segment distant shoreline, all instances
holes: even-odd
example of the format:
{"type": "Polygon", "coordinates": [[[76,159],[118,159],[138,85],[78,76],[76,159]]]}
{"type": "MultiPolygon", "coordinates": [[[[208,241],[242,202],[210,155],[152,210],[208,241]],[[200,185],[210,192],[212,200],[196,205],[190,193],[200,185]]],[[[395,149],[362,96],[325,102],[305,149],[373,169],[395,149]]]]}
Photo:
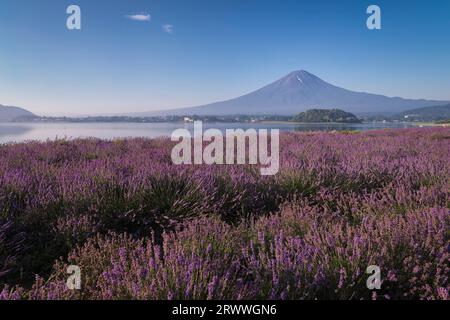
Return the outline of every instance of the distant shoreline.
{"type": "Polygon", "coordinates": [[[433,127],[449,127],[450,125],[450,123],[436,123],[428,122],[420,123],[410,122],[413,124],[420,127],[420,126],[433,127]]]}
{"type": "Polygon", "coordinates": [[[417,126],[421,126],[446,127],[450,125],[450,124],[443,124],[428,122],[423,122],[418,123],[414,122],[395,122],[391,121],[387,122],[365,122],[359,123],[331,122],[314,122],[316,123],[308,122],[304,122],[284,121],[262,121],[258,123],[267,124],[287,124],[310,125],[352,125],[363,124],[361,125],[368,124],[405,124],[417,126]]]}
{"type": "MultiPolygon", "coordinates": [[[[292,124],[311,125],[322,125],[326,124],[337,125],[341,125],[358,124],[362,124],[364,123],[354,122],[356,123],[350,122],[305,122],[287,121],[262,121],[258,123],[269,124],[292,124]]],[[[375,122],[366,122],[369,123],[377,123],[375,122]]]]}
{"type": "MultiPolygon", "coordinates": [[[[353,125],[376,124],[405,124],[420,127],[420,126],[431,127],[449,127],[450,123],[417,122],[409,122],[405,121],[397,122],[392,121],[382,122],[377,121],[357,122],[307,122],[285,121],[270,120],[252,121],[229,121],[207,120],[198,120],[204,123],[231,123],[254,124],[263,124],[286,125],[353,125]]],[[[186,124],[193,123],[193,121],[173,120],[165,120],[153,121],[149,119],[125,119],[117,121],[100,120],[84,119],[73,119],[69,118],[62,120],[64,119],[53,120],[47,119],[38,121],[34,120],[3,121],[0,120],[0,123],[7,124],[42,124],[46,123],[53,124],[58,124],[95,123],[104,123],[115,124],[126,123],[130,124],[161,123],[173,123],[186,124]]]]}

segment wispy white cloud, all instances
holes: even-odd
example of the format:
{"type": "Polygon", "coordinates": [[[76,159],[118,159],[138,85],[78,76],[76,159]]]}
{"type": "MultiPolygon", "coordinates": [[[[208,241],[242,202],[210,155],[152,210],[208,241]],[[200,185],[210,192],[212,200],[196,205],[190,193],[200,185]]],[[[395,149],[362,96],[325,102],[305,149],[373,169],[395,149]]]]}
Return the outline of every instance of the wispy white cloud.
{"type": "Polygon", "coordinates": [[[137,21],[150,21],[151,19],[151,18],[150,14],[144,13],[140,13],[142,14],[126,15],[125,17],[132,20],[137,21]]]}
{"type": "Polygon", "coordinates": [[[166,24],[162,26],[162,29],[167,33],[172,34],[173,32],[173,28],[174,28],[172,24],[166,24]]]}

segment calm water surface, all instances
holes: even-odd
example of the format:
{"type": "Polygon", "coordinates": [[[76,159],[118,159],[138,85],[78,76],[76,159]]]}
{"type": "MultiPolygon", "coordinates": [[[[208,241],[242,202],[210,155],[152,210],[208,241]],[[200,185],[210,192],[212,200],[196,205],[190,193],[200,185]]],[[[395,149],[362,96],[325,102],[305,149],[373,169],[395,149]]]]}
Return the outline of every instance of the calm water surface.
{"type": "MultiPolygon", "coordinates": [[[[170,136],[174,130],[181,128],[185,128],[193,133],[193,124],[175,123],[64,123],[0,123],[0,143],[20,142],[34,140],[41,141],[59,139],[63,138],[68,139],[92,137],[104,139],[109,139],[129,137],[152,137],[170,136]]],[[[221,130],[242,128],[243,129],[251,128],[260,129],[280,129],[280,131],[309,131],[356,130],[362,131],[389,128],[407,128],[412,126],[411,124],[401,123],[337,124],[296,124],[274,123],[203,123],[203,130],[210,128],[216,128],[221,130]]]]}

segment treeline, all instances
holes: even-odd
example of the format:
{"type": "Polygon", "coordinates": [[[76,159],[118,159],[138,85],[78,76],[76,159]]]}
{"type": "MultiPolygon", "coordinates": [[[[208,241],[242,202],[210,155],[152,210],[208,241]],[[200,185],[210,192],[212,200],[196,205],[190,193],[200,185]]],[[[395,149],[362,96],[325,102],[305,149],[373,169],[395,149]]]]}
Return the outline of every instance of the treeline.
{"type": "Polygon", "coordinates": [[[31,117],[24,117],[16,118],[13,122],[45,122],[84,123],[96,123],[100,122],[113,123],[127,122],[128,123],[152,123],[175,122],[191,122],[195,121],[212,122],[225,122],[230,123],[237,122],[250,122],[273,121],[291,121],[293,116],[271,115],[262,115],[258,116],[246,115],[211,116],[206,116],[194,115],[192,116],[164,116],[142,117],[118,116],[100,116],[78,117],[41,117],[37,116],[31,117]]]}
{"type": "Polygon", "coordinates": [[[357,117],[353,114],[339,109],[311,109],[300,113],[293,118],[293,121],[297,122],[310,123],[325,123],[329,122],[338,123],[361,123],[362,121],[357,117]]]}
{"type": "Polygon", "coordinates": [[[450,103],[449,105],[426,107],[408,110],[397,114],[391,115],[366,115],[362,117],[364,121],[387,121],[416,122],[427,122],[446,123],[450,123],[450,103]]]}

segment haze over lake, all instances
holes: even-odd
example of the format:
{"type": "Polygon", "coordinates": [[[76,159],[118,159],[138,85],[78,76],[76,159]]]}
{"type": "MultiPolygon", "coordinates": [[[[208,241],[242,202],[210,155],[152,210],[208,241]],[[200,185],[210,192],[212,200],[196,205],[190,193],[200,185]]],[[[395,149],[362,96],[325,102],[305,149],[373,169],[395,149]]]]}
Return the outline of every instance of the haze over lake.
{"type": "MultiPolygon", "coordinates": [[[[193,133],[193,123],[78,123],[0,123],[0,143],[7,143],[20,142],[32,140],[44,141],[64,138],[69,139],[93,137],[103,139],[142,137],[152,138],[166,136],[170,136],[174,130],[181,128],[186,128],[193,133]]],[[[261,123],[203,123],[203,131],[212,128],[217,128],[224,132],[227,129],[236,129],[240,128],[245,129],[251,128],[260,129],[280,129],[280,131],[321,131],[344,130],[357,130],[362,131],[389,128],[406,128],[414,126],[413,124],[403,123],[374,123],[352,124],[317,124],[261,123]]]]}

